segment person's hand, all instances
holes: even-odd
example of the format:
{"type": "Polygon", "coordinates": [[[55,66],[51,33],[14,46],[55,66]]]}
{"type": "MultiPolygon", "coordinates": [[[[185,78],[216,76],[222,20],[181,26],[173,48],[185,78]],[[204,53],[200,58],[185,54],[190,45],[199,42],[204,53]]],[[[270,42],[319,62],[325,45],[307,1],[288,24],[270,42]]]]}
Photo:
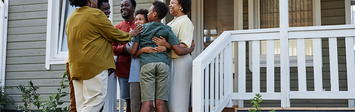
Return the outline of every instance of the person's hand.
{"type": "Polygon", "coordinates": [[[116,69],[108,69],[109,74],[107,75],[109,76],[116,71],[114,70],[116,69]]]}
{"type": "Polygon", "coordinates": [[[133,37],[137,35],[142,32],[143,26],[141,25],[136,26],[133,30],[132,30],[129,32],[132,36],[133,37]]]}
{"type": "Polygon", "coordinates": [[[126,50],[129,51],[130,51],[131,47],[128,43],[125,45],[126,50]]]}
{"type": "Polygon", "coordinates": [[[194,41],[195,40],[192,40],[191,47],[189,47],[194,49],[195,46],[194,41]]]}
{"type": "Polygon", "coordinates": [[[160,36],[160,38],[154,36],[152,39],[153,43],[154,42],[159,46],[166,46],[168,43],[164,37],[160,36]]]}
{"type": "Polygon", "coordinates": [[[162,52],[166,51],[166,47],[164,46],[160,46],[153,48],[157,51],[155,52],[162,52]]]}
{"type": "Polygon", "coordinates": [[[150,47],[144,47],[142,48],[143,52],[148,53],[153,53],[157,51],[153,48],[151,47],[150,47]]]}

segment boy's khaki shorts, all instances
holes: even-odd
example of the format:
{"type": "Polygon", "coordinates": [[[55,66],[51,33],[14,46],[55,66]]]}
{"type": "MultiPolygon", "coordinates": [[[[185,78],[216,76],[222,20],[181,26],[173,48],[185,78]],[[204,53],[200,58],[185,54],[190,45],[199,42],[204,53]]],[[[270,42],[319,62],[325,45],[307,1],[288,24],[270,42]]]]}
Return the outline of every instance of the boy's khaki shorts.
{"type": "Polygon", "coordinates": [[[168,101],[169,87],[169,82],[168,84],[169,78],[169,74],[170,72],[169,65],[163,62],[151,62],[153,63],[148,63],[142,66],[140,72],[140,78],[141,94],[142,102],[147,101],[153,101],[154,99],[165,100],[163,101],[168,101]]]}

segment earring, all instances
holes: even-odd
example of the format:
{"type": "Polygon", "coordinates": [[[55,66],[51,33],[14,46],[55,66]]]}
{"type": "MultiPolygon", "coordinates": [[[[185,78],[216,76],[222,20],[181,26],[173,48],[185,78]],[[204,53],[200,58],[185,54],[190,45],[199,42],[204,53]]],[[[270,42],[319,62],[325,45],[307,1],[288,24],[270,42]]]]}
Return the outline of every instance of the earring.
{"type": "Polygon", "coordinates": [[[183,11],[182,7],[180,7],[180,10],[183,11]]]}

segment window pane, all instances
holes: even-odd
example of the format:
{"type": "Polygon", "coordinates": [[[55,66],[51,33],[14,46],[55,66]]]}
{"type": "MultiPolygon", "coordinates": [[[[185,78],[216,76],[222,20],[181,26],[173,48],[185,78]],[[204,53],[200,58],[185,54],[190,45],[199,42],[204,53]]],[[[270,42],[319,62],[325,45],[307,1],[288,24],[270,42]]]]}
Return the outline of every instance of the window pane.
{"type": "Polygon", "coordinates": [[[352,18],[351,21],[352,19],[352,24],[355,24],[355,1],[353,1],[354,5],[353,3],[351,7],[352,11],[352,18]]]}
{"type": "Polygon", "coordinates": [[[60,33],[63,33],[63,36],[59,38],[61,38],[61,41],[59,41],[61,45],[61,47],[59,51],[68,51],[67,44],[67,38],[65,30],[65,24],[66,20],[69,16],[75,9],[75,7],[69,5],[69,3],[67,0],[65,7],[65,11],[61,13],[64,13],[64,21],[62,29],[63,32],[60,33]]]}
{"type": "Polygon", "coordinates": [[[217,38],[223,31],[232,30],[234,29],[234,0],[205,0],[204,3],[204,48],[205,48],[217,38]]]}
{"type": "MultiPolygon", "coordinates": [[[[313,26],[313,4],[312,0],[289,0],[289,26],[292,27],[313,26]]],[[[278,28],[279,26],[279,0],[260,0],[260,28],[278,28]]],[[[295,40],[290,40],[289,43],[289,48],[290,56],[297,56],[297,41],[295,40]]],[[[306,46],[305,44],[306,50],[305,48],[306,55],[313,55],[312,43],[312,39],[305,39],[306,46]]],[[[266,43],[265,41],[261,41],[261,55],[266,55],[266,43]]],[[[280,54],[280,47],[276,47],[280,45],[279,40],[275,40],[275,54],[280,54]]]]}

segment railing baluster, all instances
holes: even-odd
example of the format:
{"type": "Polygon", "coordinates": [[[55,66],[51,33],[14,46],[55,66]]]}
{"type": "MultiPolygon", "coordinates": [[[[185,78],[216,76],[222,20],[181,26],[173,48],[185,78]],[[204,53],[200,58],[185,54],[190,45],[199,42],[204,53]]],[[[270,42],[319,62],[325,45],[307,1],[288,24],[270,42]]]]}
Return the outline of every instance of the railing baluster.
{"type": "Polygon", "coordinates": [[[355,91],[355,82],[351,80],[355,79],[355,72],[354,68],[355,70],[354,59],[354,37],[347,37],[345,38],[346,46],[346,56],[347,72],[347,78],[348,86],[347,84],[348,90],[349,91],[355,91]]]}
{"type": "Polygon", "coordinates": [[[330,73],[331,89],[331,91],[339,91],[339,86],[338,65],[338,60],[337,43],[337,39],[336,37],[332,37],[330,38],[329,39],[329,57],[330,73]]]}
{"type": "Polygon", "coordinates": [[[216,67],[215,72],[215,76],[216,80],[215,87],[215,104],[217,108],[219,101],[219,61],[220,63],[219,59],[219,55],[218,54],[216,58],[215,69],[216,67]]]}
{"type": "Polygon", "coordinates": [[[306,68],[305,63],[306,65],[305,54],[305,40],[303,39],[297,39],[297,63],[298,67],[297,65],[298,71],[298,91],[306,91],[307,89],[307,87],[306,82],[307,84],[306,77],[306,68]]]}
{"type": "MultiPolygon", "coordinates": [[[[241,41],[239,42],[238,43],[238,72],[238,93],[246,93],[246,43],[245,41],[241,41]]],[[[244,107],[243,102],[243,100],[241,100],[238,102],[238,106],[240,107],[244,107]]]]}
{"type": "Polygon", "coordinates": [[[214,94],[215,90],[214,92],[214,85],[215,87],[214,82],[215,78],[213,77],[215,77],[214,73],[215,75],[214,71],[214,67],[215,63],[214,64],[215,59],[214,58],[210,65],[210,69],[211,67],[210,71],[211,75],[210,76],[210,83],[211,81],[210,86],[210,90],[211,88],[210,93],[210,110],[212,111],[216,110],[213,108],[215,108],[214,101],[214,94]]]}
{"type": "Polygon", "coordinates": [[[323,91],[322,74],[322,68],[323,64],[322,59],[322,44],[321,39],[317,38],[318,39],[313,39],[313,58],[314,74],[314,87],[315,91],[323,91]]]}
{"type": "Polygon", "coordinates": [[[260,41],[252,41],[252,61],[253,59],[252,66],[252,85],[253,93],[260,93],[260,41]]]}
{"type": "Polygon", "coordinates": [[[224,63],[224,59],[223,61],[224,55],[224,50],[222,50],[220,54],[220,66],[219,77],[220,75],[219,80],[219,84],[220,82],[219,87],[220,85],[219,90],[219,105],[221,103],[224,95],[223,92],[224,89],[223,84],[223,76],[224,70],[223,72],[224,68],[223,69],[224,65],[223,67],[224,63]]]}
{"type": "Polygon", "coordinates": [[[224,50],[224,56],[223,61],[224,59],[223,69],[224,73],[223,71],[223,77],[224,87],[223,85],[224,89],[223,87],[224,91],[223,98],[224,100],[226,96],[227,95],[229,90],[228,89],[228,85],[229,87],[228,83],[228,79],[229,81],[228,76],[229,75],[228,72],[229,74],[228,69],[228,64],[229,62],[227,61],[231,61],[233,60],[228,60],[227,58],[229,53],[228,46],[227,44],[227,46],[224,50]]]}
{"type": "Polygon", "coordinates": [[[205,92],[204,90],[205,96],[205,103],[204,104],[205,108],[205,112],[209,112],[209,104],[208,106],[209,102],[209,78],[210,74],[209,73],[209,66],[207,66],[205,70],[205,92]]]}
{"type": "Polygon", "coordinates": [[[275,70],[274,65],[274,40],[267,40],[267,46],[266,44],[267,50],[267,63],[266,61],[267,65],[267,93],[274,93],[274,68],[275,70]]]}

